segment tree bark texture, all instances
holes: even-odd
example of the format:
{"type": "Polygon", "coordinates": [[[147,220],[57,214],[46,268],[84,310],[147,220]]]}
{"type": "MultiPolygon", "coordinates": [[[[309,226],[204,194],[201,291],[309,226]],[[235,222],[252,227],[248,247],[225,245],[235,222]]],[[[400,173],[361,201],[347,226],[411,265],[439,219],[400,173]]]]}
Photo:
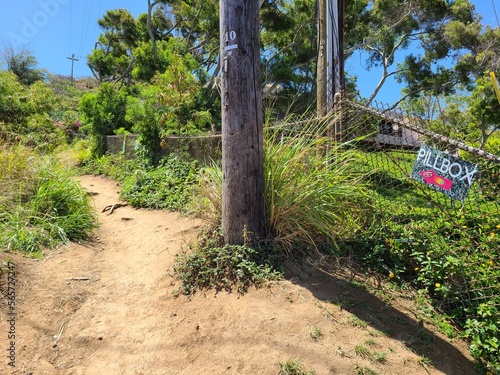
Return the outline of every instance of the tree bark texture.
{"type": "Polygon", "coordinates": [[[263,149],[263,129],[262,96],[260,78],[259,21],[259,0],[220,0],[220,23],[222,115],[223,181],[222,216],[222,229],[226,244],[241,244],[257,240],[265,236],[263,149]]]}
{"type": "Polygon", "coordinates": [[[319,0],[318,5],[318,32],[319,30],[318,40],[317,75],[317,96],[317,117],[322,117],[326,115],[327,103],[327,31],[326,18],[327,0],[319,0]]]}

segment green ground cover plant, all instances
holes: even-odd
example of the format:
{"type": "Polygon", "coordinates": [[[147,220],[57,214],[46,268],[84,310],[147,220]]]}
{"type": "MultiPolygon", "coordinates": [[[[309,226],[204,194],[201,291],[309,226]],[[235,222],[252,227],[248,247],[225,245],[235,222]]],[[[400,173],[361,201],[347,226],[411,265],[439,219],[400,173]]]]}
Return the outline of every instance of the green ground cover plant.
{"type": "Polygon", "coordinates": [[[138,170],[133,174],[124,179],[121,193],[121,197],[135,207],[140,207],[184,211],[192,196],[192,191],[198,179],[198,170],[197,163],[193,161],[182,161],[174,155],[171,155],[166,158],[161,160],[159,166],[155,168],[149,168],[145,170],[138,170]]]}
{"type": "Polygon", "coordinates": [[[220,230],[216,228],[215,232],[203,234],[200,242],[187,251],[177,255],[175,262],[172,268],[173,272],[180,278],[181,284],[180,292],[189,296],[198,290],[212,288],[223,290],[236,289],[239,293],[243,293],[251,286],[260,286],[266,282],[282,278],[283,271],[279,254],[268,244],[263,243],[256,245],[224,245],[220,230]]]}

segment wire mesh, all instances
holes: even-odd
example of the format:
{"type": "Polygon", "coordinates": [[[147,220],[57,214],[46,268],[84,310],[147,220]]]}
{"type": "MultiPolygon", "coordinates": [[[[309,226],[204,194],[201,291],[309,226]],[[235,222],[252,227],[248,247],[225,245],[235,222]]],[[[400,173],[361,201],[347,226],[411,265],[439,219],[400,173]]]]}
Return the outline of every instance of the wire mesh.
{"type": "Polygon", "coordinates": [[[439,308],[446,312],[463,328],[470,327],[474,320],[496,320],[500,319],[500,190],[500,158],[457,140],[444,137],[429,130],[427,124],[416,116],[391,109],[379,103],[366,107],[354,101],[344,100],[342,104],[342,140],[355,140],[360,152],[360,163],[355,166],[367,172],[367,181],[377,213],[377,218],[371,229],[374,257],[386,264],[390,276],[409,279],[427,291],[439,308]],[[412,178],[412,173],[419,151],[424,144],[433,148],[476,164],[479,172],[464,201],[451,198],[438,189],[433,189],[412,178]]]}

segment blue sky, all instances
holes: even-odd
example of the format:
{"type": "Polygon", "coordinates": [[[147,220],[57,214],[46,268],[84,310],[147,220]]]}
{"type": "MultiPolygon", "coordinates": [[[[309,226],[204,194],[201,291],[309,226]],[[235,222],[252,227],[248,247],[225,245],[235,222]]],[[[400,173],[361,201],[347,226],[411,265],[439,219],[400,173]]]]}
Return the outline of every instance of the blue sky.
{"type": "Polygon", "coordinates": [[[136,17],[141,13],[147,12],[147,0],[27,0],[9,1],[3,0],[0,6],[0,51],[4,44],[11,44],[16,48],[26,49],[31,51],[38,60],[40,68],[44,68],[53,73],[65,75],[71,75],[71,62],[67,57],[74,55],[79,61],[74,63],[74,77],[92,76],[86,64],[86,57],[92,50],[100,32],[97,21],[109,9],[126,8],[136,17]]]}
{"type": "MultiPolygon", "coordinates": [[[[71,75],[71,61],[67,58],[73,55],[80,60],[74,63],[74,76],[79,77],[92,75],[86,64],[86,57],[91,51],[100,32],[97,21],[108,9],[126,8],[135,16],[147,11],[147,0],[27,0],[9,1],[3,0],[0,7],[0,51],[6,45],[11,45],[17,48],[30,50],[38,60],[40,68],[44,68],[53,73],[67,75],[71,75]]],[[[380,78],[379,73],[375,70],[367,72],[363,67],[364,60],[363,56],[355,55],[346,64],[345,70],[350,73],[354,72],[359,76],[358,81],[362,94],[366,96],[370,94],[380,78]]],[[[483,17],[483,23],[494,27],[498,26],[493,7],[493,2],[500,13],[500,0],[472,0],[477,10],[483,17]]],[[[377,97],[378,101],[393,102],[399,97],[400,87],[393,82],[388,81],[377,97]]]]}

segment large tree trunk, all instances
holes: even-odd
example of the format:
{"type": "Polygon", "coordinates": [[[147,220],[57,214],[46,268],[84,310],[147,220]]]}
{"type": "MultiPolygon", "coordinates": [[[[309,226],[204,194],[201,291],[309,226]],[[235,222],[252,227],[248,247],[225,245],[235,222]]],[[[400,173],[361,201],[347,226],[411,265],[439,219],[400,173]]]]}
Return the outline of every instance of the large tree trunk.
{"type": "Polygon", "coordinates": [[[221,0],[220,7],[222,115],[223,178],[222,225],[224,239],[227,244],[241,244],[265,237],[263,151],[263,127],[262,98],[260,78],[259,23],[259,2],[255,0],[221,0]]]}

